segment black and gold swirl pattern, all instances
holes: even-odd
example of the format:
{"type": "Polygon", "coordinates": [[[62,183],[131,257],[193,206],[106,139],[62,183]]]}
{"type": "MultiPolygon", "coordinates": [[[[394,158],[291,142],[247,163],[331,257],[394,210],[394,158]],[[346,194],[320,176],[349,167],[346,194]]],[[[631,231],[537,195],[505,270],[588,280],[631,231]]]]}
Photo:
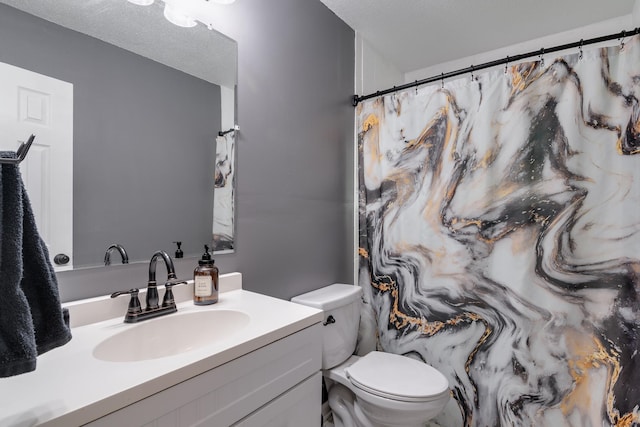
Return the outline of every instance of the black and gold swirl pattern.
{"type": "Polygon", "coordinates": [[[640,426],[640,155],[640,44],[637,38],[617,46],[557,58],[545,68],[538,61],[513,66],[506,72],[498,70],[437,86],[406,91],[358,105],[360,282],[366,294],[359,351],[378,349],[424,360],[444,373],[450,381],[453,401],[437,420],[442,426],[640,426]]]}

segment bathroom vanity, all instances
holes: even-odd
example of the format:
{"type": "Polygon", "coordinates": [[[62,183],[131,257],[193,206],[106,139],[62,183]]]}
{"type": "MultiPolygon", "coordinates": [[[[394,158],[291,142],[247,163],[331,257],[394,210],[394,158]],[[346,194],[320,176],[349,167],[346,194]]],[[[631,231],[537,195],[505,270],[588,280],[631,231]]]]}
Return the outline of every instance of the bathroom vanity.
{"type": "Polygon", "coordinates": [[[30,426],[34,425],[57,426],[85,425],[96,426],[270,426],[320,426],[321,398],[321,331],[322,311],[247,291],[241,289],[241,274],[220,275],[220,302],[210,306],[194,306],[190,299],[192,283],[174,288],[179,312],[136,324],[123,324],[127,301],[103,297],[65,304],[70,310],[73,338],[70,343],[39,357],[37,371],[0,380],[0,425],[30,426]]]}

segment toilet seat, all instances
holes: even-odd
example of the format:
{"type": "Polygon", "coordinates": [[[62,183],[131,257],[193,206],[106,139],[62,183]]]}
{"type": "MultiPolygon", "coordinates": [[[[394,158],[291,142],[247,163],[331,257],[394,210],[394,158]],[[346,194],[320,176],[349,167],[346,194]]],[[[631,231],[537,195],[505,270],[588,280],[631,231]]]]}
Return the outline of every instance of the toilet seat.
{"type": "Polygon", "coordinates": [[[353,385],[361,390],[383,398],[406,402],[426,402],[439,399],[449,394],[447,378],[434,368],[424,363],[404,356],[388,353],[374,351],[367,354],[345,369],[346,376],[353,385]]]}

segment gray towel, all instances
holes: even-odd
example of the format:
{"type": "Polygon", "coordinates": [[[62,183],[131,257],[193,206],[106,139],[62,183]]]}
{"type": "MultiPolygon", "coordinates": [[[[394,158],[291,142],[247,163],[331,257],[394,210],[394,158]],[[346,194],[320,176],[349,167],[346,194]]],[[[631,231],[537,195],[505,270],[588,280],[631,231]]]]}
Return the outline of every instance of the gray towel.
{"type": "MultiPolygon", "coordinates": [[[[18,165],[0,164],[0,378],[21,374],[35,370],[37,355],[67,343],[71,338],[71,332],[60,305],[57,280],[49,258],[48,251],[36,228],[35,221],[19,170],[18,165]]],[[[0,157],[14,157],[13,153],[1,152],[0,157]]]]}

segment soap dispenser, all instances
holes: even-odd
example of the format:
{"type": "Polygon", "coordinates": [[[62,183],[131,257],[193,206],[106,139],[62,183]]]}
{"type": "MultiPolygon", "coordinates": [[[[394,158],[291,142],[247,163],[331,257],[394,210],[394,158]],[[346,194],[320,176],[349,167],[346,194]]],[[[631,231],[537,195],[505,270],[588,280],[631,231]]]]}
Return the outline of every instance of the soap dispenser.
{"type": "Polygon", "coordinates": [[[219,273],[218,268],[214,265],[214,261],[211,257],[208,246],[204,245],[205,250],[194,271],[194,304],[199,305],[207,305],[215,303],[218,301],[218,287],[219,273]]]}
{"type": "Polygon", "coordinates": [[[183,250],[181,248],[182,242],[180,241],[176,241],[174,242],[177,246],[177,248],[175,252],[175,258],[183,258],[184,254],[183,250]]]}

